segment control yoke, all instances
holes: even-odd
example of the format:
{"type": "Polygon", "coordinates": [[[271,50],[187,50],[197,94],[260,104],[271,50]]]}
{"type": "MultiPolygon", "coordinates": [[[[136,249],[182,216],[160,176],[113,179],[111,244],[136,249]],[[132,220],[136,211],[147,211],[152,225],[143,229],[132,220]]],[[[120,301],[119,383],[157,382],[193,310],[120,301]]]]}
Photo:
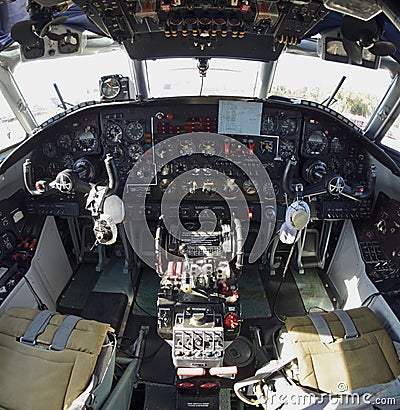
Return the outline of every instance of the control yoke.
{"type": "Polygon", "coordinates": [[[119,182],[118,173],[112,156],[108,153],[104,161],[109,183],[105,186],[95,184],[88,182],[94,178],[95,174],[94,166],[87,159],[83,158],[76,161],[72,169],[66,169],[58,173],[55,179],[50,182],[45,180],[41,180],[34,183],[33,176],[31,159],[26,159],[23,165],[23,175],[26,188],[29,193],[34,196],[48,195],[56,192],[56,191],[67,194],[76,191],[88,194],[87,196],[86,209],[90,211],[93,218],[94,224],[93,228],[97,244],[109,245],[115,242],[117,238],[117,224],[121,223],[124,217],[124,207],[120,198],[114,194],[118,191],[119,182]]]}
{"type": "MultiPolygon", "coordinates": [[[[334,196],[343,196],[356,201],[369,198],[373,193],[376,180],[376,171],[375,166],[371,165],[367,182],[367,186],[357,184],[353,186],[349,186],[345,181],[343,177],[337,174],[322,172],[318,175],[317,182],[305,187],[303,191],[303,197],[311,197],[324,194],[330,194],[334,196]]],[[[296,195],[295,188],[293,181],[294,174],[297,163],[296,159],[292,158],[287,161],[283,176],[283,186],[284,190],[289,196],[293,197],[296,195]]]]}
{"type": "MultiPolygon", "coordinates": [[[[67,194],[76,191],[78,192],[89,193],[93,186],[87,181],[92,179],[95,173],[92,163],[85,158],[81,158],[75,162],[73,169],[66,169],[59,172],[53,181],[41,180],[34,182],[33,178],[32,165],[30,159],[26,159],[23,165],[23,173],[24,183],[27,190],[32,196],[48,195],[57,191],[67,194]]],[[[109,196],[115,193],[118,188],[119,182],[117,170],[112,156],[108,154],[104,160],[108,178],[108,185],[106,188],[105,196],[109,196]]]]}

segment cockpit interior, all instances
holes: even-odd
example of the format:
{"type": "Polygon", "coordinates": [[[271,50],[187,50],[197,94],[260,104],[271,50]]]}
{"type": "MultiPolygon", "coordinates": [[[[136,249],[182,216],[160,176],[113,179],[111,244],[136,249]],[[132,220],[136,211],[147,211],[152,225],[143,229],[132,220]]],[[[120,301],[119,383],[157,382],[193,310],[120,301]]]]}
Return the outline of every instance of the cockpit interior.
{"type": "Polygon", "coordinates": [[[400,4],[394,0],[133,0],[0,0],[0,408],[9,410],[70,409],[129,410],[248,409],[400,409],[400,4]]]}

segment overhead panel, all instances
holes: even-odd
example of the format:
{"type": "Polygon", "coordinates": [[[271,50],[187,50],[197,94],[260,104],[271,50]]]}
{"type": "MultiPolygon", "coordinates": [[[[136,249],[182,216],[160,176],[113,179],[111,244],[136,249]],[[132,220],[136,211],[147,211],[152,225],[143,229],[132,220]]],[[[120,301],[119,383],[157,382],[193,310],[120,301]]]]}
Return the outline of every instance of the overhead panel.
{"type": "Polygon", "coordinates": [[[177,57],[226,57],[265,61],[273,61],[277,59],[285,46],[298,44],[311,29],[329,13],[321,1],[296,1],[230,0],[78,0],[75,2],[83,9],[90,19],[106,30],[113,39],[124,44],[131,58],[139,60],[154,58],[177,57]]]}

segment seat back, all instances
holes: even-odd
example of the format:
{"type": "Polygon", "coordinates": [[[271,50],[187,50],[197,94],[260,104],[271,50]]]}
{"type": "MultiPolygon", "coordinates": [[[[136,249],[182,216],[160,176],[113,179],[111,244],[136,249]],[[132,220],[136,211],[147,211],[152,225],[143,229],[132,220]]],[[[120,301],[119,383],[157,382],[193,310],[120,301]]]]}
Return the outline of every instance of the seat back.
{"type": "Polygon", "coordinates": [[[389,336],[373,312],[367,306],[345,311],[339,311],[296,317],[288,317],[285,322],[287,334],[281,334],[281,357],[296,357],[298,382],[303,386],[311,388],[328,393],[340,393],[391,381],[400,375],[400,363],[392,342],[389,336]]]}
{"type": "MultiPolygon", "coordinates": [[[[89,394],[97,383],[93,376],[99,356],[106,356],[102,351],[108,333],[114,330],[107,324],[75,318],[53,313],[48,315],[35,309],[14,307],[0,317],[0,408],[9,408],[20,410],[68,409],[83,393],[89,394]],[[34,320],[38,316],[39,320],[34,320]]],[[[106,361],[110,362],[110,357],[105,357],[106,361]]]]}

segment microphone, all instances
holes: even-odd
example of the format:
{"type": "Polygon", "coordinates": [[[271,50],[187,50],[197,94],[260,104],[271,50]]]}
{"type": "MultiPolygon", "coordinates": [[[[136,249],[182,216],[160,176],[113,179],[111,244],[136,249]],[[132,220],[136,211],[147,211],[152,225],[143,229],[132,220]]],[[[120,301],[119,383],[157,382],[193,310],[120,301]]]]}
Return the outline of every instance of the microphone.
{"type": "Polygon", "coordinates": [[[281,242],[288,244],[292,244],[296,240],[297,232],[305,228],[310,220],[310,209],[308,205],[305,201],[301,200],[296,200],[287,208],[285,216],[285,220],[280,229],[279,235],[281,242]]]}

